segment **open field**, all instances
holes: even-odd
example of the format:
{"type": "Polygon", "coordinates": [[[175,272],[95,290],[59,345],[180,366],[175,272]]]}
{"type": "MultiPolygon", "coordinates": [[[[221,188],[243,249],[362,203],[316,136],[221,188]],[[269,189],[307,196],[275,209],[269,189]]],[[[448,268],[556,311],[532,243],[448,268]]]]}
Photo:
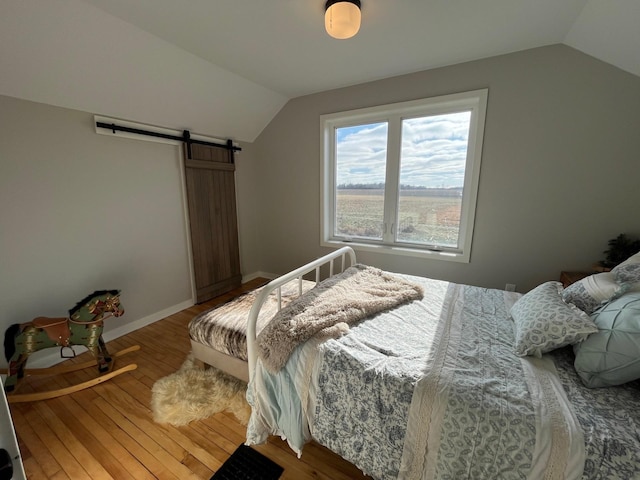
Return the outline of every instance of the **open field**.
{"type": "MultiPolygon", "coordinates": [[[[455,196],[437,196],[428,191],[411,190],[401,192],[398,215],[399,221],[397,240],[407,242],[453,246],[457,244],[462,198],[455,196]]],[[[337,191],[337,228],[340,235],[381,239],[383,218],[383,189],[345,189],[337,191]]]]}

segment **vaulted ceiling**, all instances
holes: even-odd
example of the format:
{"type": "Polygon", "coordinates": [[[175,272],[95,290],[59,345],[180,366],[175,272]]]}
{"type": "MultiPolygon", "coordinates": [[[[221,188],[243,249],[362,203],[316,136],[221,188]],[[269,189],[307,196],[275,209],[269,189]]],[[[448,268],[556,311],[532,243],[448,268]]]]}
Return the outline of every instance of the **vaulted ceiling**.
{"type": "Polygon", "coordinates": [[[362,0],[362,28],[352,40],[336,40],[325,34],[323,20],[324,0],[134,0],[3,0],[0,4],[0,94],[152,124],[252,142],[289,98],[379,79],[561,42],[634,74],[640,76],[640,2],[636,0],[394,0],[362,0]]]}

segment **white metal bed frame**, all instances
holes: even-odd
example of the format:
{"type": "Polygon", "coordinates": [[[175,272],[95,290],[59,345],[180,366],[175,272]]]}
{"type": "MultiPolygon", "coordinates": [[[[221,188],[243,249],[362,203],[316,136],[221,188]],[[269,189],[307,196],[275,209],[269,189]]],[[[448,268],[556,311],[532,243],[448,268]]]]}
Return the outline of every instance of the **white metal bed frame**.
{"type": "Polygon", "coordinates": [[[253,378],[257,361],[256,324],[261,307],[272,291],[277,290],[278,308],[278,312],[281,308],[281,287],[286,284],[294,280],[298,280],[299,290],[299,296],[302,295],[302,284],[303,276],[314,271],[316,285],[320,280],[320,270],[322,266],[329,265],[329,276],[334,275],[334,262],[337,258],[341,258],[341,271],[346,270],[346,257],[349,256],[350,266],[356,264],[356,256],[354,250],[350,247],[346,246],[317,259],[286,274],[271,281],[264,287],[253,304],[248,317],[247,332],[247,347],[249,371],[249,381],[253,378]]]}
{"type": "Polygon", "coordinates": [[[330,276],[343,271],[356,263],[356,254],[351,247],[346,246],[332,252],[302,266],[271,281],[265,285],[253,304],[248,315],[247,332],[246,334],[248,361],[241,360],[216,350],[211,347],[195,341],[191,339],[192,353],[196,360],[214,367],[246,382],[252,378],[257,360],[256,327],[257,318],[264,303],[271,293],[276,291],[278,303],[277,309],[280,310],[282,306],[281,289],[284,285],[295,280],[298,280],[298,296],[303,295],[302,282],[305,275],[315,271],[315,284],[320,282],[321,267],[328,267],[330,276]],[[334,262],[340,258],[339,271],[334,266],[334,262]]]}

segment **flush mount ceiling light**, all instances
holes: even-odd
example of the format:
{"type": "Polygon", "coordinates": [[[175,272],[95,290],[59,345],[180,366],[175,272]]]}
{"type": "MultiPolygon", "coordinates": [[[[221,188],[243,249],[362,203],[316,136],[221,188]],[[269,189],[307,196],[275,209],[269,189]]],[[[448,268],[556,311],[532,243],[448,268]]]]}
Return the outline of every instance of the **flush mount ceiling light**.
{"type": "Polygon", "coordinates": [[[361,20],[361,4],[360,0],[328,0],[325,5],[325,29],[329,35],[337,39],[345,39],[353,37],[359,31],[361,20]]]}

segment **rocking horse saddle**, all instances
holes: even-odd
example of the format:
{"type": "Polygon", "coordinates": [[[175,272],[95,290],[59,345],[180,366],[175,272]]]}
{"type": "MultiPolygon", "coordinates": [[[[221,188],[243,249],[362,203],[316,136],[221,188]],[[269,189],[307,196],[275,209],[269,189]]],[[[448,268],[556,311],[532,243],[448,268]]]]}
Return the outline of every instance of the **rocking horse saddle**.
{"type": "Polygon", "coordinates": [[[65,346],[68,345],[71,333],[69,326],[68,319],[63,317],[59,318],[42,317],[33,318],[32,324],[36,327],[44,330],[48,337],[53,341],[65,346]]]}

